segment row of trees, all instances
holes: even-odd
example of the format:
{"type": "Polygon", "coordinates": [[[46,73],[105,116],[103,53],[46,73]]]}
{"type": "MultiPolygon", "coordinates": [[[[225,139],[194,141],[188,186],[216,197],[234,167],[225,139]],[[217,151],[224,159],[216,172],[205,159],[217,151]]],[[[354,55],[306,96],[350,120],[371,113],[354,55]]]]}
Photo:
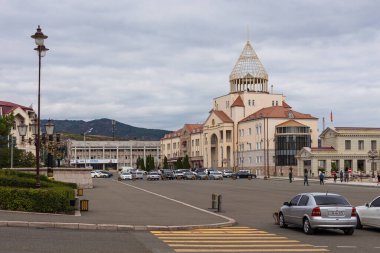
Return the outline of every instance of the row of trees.
{"type": "Polygon", "coordinates": [[[27,152],[23,150],[18,149],[13,141],[9,141],[14,137],[11,134],[11,130],[13,123],[15,119],[13,114],[6,115],[0,116],[0,168],[11,168],[11,152],[13,147],[13,167],[33,167],[35,164],[35,156],[31,152],[27,152]]]}
{"type": "MultiPolygon", "coordinates": [[[[191,167],[189,160],[189,158],[187,154],[183,159],[179,158],[177,160],[175,164],[174,165],[176,169],[190,169],[191,167]]],[[[169,166],[168,161],[166,155],[164,158],[163,168],[165,169],[169,169],[169,166]]]]}
{"type": "Polygon", "coordinates": [[[137,169],[146,170],[146,171],[150,171],[155,169],[154,157],[150,155],[149,154],[146,158],[146,162],[144,164],[144,159],[140,157],[137,158],[136,165],[137,169]]]}

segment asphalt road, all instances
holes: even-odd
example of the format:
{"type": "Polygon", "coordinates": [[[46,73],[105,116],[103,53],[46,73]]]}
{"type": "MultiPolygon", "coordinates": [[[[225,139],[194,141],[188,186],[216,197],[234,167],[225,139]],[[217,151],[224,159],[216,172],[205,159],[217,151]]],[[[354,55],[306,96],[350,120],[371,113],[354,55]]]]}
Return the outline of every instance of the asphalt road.
{"type": "MultiPolygon", "coordinates": [[[[97,179],[94,184],[100,188],[110,186],[114,195],[119,196],[128,196],[124,194],[132,188],[128,184],[142,188],[205,209],[211,208],[211,193],[222,194],[222,214],[235,219],[238,225],[261,230],[283,236],[291,240],[297,240],[301,243],[311,244],[321,249],[327,249],[331,252],[380,252],[379,230],[368,229],[356,230],[353,236],[346,236],[340,231],[321,231],[311,236],[306,235],[298,228],[281,229],[273,223],[272,213],[277,210],[283,202],[288,200],[297,193],[314,191],[331,192],[342,194],[355,206],[369,201],[380,194],[380,188],[372,188],[326,184],[321,186],[317,183],[311,183],[309,187],[303,186],[302,182],[295,182],[264,180],[259,179],[253,180],[240,179],[236,180],[210,181],[141,181],[127,182],[121,187],[112,187],[117,183],[111,180],[97,179]]],[[[165,252],[175,252],[172,248],[149,232],[116,232],[80,231],[45,229],[29,229],[0,227],[0,252],[148,252],[160,253],[165,252]]],[[[164,202],[156,201],[155,212],[159,212],[164,202]]],[[[186,209],[180,209],[181,215],[186,215],[186,209]]]]}

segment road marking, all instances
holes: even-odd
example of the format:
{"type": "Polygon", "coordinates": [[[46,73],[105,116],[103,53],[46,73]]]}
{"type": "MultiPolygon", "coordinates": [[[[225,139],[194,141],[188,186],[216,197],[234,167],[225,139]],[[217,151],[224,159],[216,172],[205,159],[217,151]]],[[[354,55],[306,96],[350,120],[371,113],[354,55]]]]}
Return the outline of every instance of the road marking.
{"type": "MultiPolygon", "coordinates": [[[[278,244],[274,245],[270,244],[243,244],[245,245],[240,245],[237,247],[241,248],[254,247],[252,248],[261,247],[309,247],[313,245],[307,244],[278,244]]],[[[236,245],[228,245],[210,244],[206,245],[198,244],[190,244],[192,245],[186,244],[168,244],[168,246],[173,247],[194,247],[213,248],[231,248],[231,247],[235,248],[238,246],[236,245]]]]}
{"type": "Polygon", "coordinates": [[[355,248],[358,246],[335,246],[338,248],[355,248]]]}
{"type": "Polygon", "coordinates": [[[175,249],[175,252],[181,252],[185,253],[192,252],[229,252],[233,253],[242,252],[326,252],[329,250],[323,249],[308,249],[302,248],[304,249],[231,249],[233,250],[227,249],[214,249],[216,250],[210,249],[175,249]]]}
{"type": "Polygon", "coordinates": [[[219,217],[227,220],[228,222],[225,223],[232,224],[233,224],[237,222],[233,219],[226,216],[222,215],[194,206],[178,200],[162,195],[139,187],[135,186],[113,179],[114,182],[120,183],[133,188],[137,189],[156,196],[172,201],[183,205],[197,210],[203,212],[219,217]]]}
{"type": "Polygon", "coordinates": [[[328,248],[316,247],[310,244],[304,244],[297,240],[291,240],[286,237],[268,233],[268,232],[257,229],[253,229],[246,227],[229,228],[215,229],[196,229],[188,231],[151,231],[151,233],[170,247],[176,252],[188,253],[207,252],[212,253],[239,252],[328,252],[328,248]]]}
{"type": "Polygon", "coordinates": [[[262,244],[263,242],[270,243],[276,243],[293,242],[291,243],[300,242],[297,240],[253,240],[255,241],[249,240],[227,240],[229,241],[223,240],[163,240],[163,242],[168,243],[222,243],[220,244],[227,243],[240,243],[238,244],[245,243],[253,243],[251,242],[257,243],[261,242],[262,244]]]}

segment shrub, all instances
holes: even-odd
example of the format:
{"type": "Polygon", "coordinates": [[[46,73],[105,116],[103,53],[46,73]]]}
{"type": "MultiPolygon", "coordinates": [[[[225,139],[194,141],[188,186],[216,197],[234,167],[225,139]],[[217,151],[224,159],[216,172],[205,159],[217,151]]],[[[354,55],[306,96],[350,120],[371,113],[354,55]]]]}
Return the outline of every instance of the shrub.
{"type": "Polygon", "coordinates": [[[74,199],[75,194],[73,189],[66,187],[61,187],[42,189],[22,188],[4,187],[0,187],[0,209],[11,210],[26,211],[56,213],[61,213],[73,211],[74,207],[70,205],[70,200],[74,199]]]}
{"type": "MultiPolygon", "coordinates": [[[[36,183],[36,175],[30,173],[20,172],[13,170],[0,170],[0,186],[22,187],[25,188],[34,188],[36,183]]],[[[58,187],[63,187],[63,186],[75,189],[77,188],[77,184],[73,183],[69,183],[57,181],[50,180],[49,178],[43,175],[40,175],[40,183],[42,188],[53,187],[60,186],[58,187]]]]}

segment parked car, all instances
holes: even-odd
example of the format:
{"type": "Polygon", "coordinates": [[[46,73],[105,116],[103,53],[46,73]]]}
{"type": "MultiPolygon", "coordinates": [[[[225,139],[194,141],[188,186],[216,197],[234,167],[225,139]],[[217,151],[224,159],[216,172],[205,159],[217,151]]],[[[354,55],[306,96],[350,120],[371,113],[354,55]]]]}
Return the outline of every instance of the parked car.
{"type": "Polygon", "coordinates": [[[132,180],[133,178],[132,174],[129,172],[122,172],[119,176],[120,179],[123,180],[132,180]]]}
{"type": "Polygon", "coordinates": [[[208,180],[209,178],[208,179],[208,174],[205,172],[198,172],[196,176],[196,179],[203,180],[208,180]]]}
{"type": "Polygon", "coordinates": [[[222,172],[213,170],[214,171],[210,171],[209,177],[210,181],[211,179],[214,180],[223,180],[223,176],[222,172]]]}
{"type": "Polygon", "coordinates": [[[223,177],[229,178],[230,177],[233,175],[233,171],[231,170],[223,170],[223,177]]]}
{"type": "Polygon", "coordinates": [[[143,172],[135,170],[136,171],[133,171],[131,172],[133,179],[143,179],[143,174],[144,176],[143,172]]]}
{"type": "Polygon", "coordinates": [[[99,174],[99,177],[103,178],[107,178],[111,176],[108,174],[109,173],[101,170],[94,170],[99,174]]]}
{"type": "Polygon", "coordinates": [[[179,169],[175,170],[174,171],[174,175],[176,179],[182,179],[183,177],[183,170],[179,169]]]}
{"type": "Polygon", "coordinates": [[[164,180],[171,180],[175,179],[175,177],[173,171],[169,169],[165,169],[162,171],[161,178],[164,180]]]}
{"type": "Polygon", "coordinates": [[[330,193],[301,193],[292,198],[290,202],[285,202],[281,208],[279,214],[279,221],[280,227],[284,228],[290,225],[294,225],[302,227],[305,234],[313,234],[316,229],[341,229],[347,235],[352,235],[357,224],[356,208],[351,206],[349,202],[341,195],[330,193]]]}
{"type": "Polygon", "coordinates": [[[370,202],[365,204],[366,205],[358,206],[356,207],[357,215],[357,228],[361,229],[363,226],[367,226],[380,228],[380,196],[378,196],[370,202]]]}
{"type": "Polygon", "coordinates": [[[249,179],[256,178],[256,175],[251,173],[249,170],[240,170],[236,173],[233,173],[232,176],[232,178],[236,179],[237,178],[247,178],[249,179]]]}
{"type": "Polygon", "coordinates": [[[149,172],[147,176],[147,180],[158,180],[162,177],[161,176],[158,172],[154,171],[150,172],[149,172]]]}
{"type": "Polygon", "coordinates": [[[103,170],[99,171],[107,176],[104,176],[109,178],[113,176],[113,173],[109,171],[103,170]]]}
{"type": "Polygon", "coordinates": [[[91,171],[91,177],[94,178],[100,178],[101,176],[99,172],[95,171],[91,171]]]}
{"type": "Polygon", "coordinates": [[[193,173],[193,172],[188,171],[190,172],[185,172],[183,175],[183,179],[188,180],[195,180],[196,178],[196,177],[193,173]]]}

